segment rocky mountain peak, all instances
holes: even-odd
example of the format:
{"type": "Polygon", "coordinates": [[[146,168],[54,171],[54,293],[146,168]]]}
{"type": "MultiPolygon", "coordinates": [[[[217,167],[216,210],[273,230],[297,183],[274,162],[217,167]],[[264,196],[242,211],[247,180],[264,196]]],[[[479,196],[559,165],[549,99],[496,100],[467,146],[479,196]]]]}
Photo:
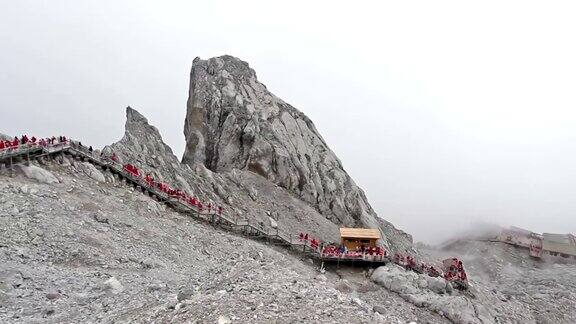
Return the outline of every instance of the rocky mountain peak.
{"type": "Polygon", "coordinates": [[[165,144],[159,131],[155,126],[150,125],[147,119],[136,110],[128,106],[126,109],[126,113],[125,134],[123,139],[127,142],[131,142],[144,151],[152,153],[159,153],[162,155],[166,155],[170,160],[177,161],[176,157],[169,146],[165,144]]]}
{"type": "Polygon", "coordinates": [[[150,168],[149,172],[160,179],[173,179],[174,168],[179,167],[179,161],[169,146],[165,144],[159,131],[156,127],[149,124],[147,119],[135,109],[127,106],[126,114],[125,132],[123,138],[119,141],[111,145],[104,148],[104,154],[110,154],[115,153],[124,162],[128,162],[150,168]]]}
{"type": "Polygon", "coordinates": [[[129,125],[146,125],[150,126],[147,119],[141,114],[136,110],[128,106],[126,109],[126,118],[127,116],[126,124],[126,128],[127,130],[129,125]]]}
{"type": "Polygon", "coordinates": [[[314,125],[303,113],[269,92],[265,86],[257,80],[256,74],[247,63],[237,58],[228,55],[205,60],[197,58],[193,62],[184,132],[186,140],[186,147],[182,162],[188,164],[199,163],[216,172],[238,169],[251,171],[288,190],[315,208],[325,217],[337,224],[383,228],[385,240],[407,243],[411,240],[409,236],[378,218],[368,202],[362,190],[358,188],[316,129],[314,125]]]}

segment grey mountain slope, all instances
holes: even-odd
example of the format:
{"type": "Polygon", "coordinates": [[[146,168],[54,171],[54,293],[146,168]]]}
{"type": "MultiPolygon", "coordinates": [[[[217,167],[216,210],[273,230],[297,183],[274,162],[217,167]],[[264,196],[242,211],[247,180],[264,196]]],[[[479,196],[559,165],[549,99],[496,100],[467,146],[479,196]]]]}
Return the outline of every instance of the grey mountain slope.
{"type": "Polygon", "coordinates": [[[149,124],[147,119],[137,111],[128,106],[126,109],[126,120],[124,137],[118,142],[111,145],[103,150],[105,154],[116,153],[122,163],[131,163],[142,168],[156,179],[172,184],[195,194],[201,194],[198,186],[192,190],[187,180],[182,178],[182,174],[188,174],[196,184],[202,179],[196,179],[193,172],[189,172],[191,167],[182,166],[172,151],[170,147],[163,142],[161,135],[157,128],[149,124]]]}
{"type": "Polygon", "coordinates": [[[361,272],[341,269],[339,276],[330,272],[320,276],[314,266],[306,260],[277,248],[219,230],[172,211],[150,198],[115,180],[111,174],[104,172],[105,182],[99,182],[81,171],[83,163],[58,156],[57,161],[31,162],[58,177],[59,183],[44,183],[0,169],[0,227],[3,231],[0,237],[0,323],[71,322],[213,322],[229,319],[235,322],[268,323],[276,319],[281,322],[338,323],[362,322],[377,323],[445,323],[447,317],[456,323],[575,323],[576,280],[573,261],[559,257],[542,261],[531,260],[525,251],[507,245],[485,242],[464,242],[452,246],[454,251],[437,252],[435,259],[456,255],[462,256],[472,281],[472,295],[457,292],[437,294],[437,280],[388,265],[377,270],[372,277],[382,288],[370,283],[361,272]]]}
{"type": "Polygon", "coordinates": [[[210,322],[223,321],[261,323],[277,322],[338,323],[362,322],[377,323],[446,323],[446,316],[456,323],[575,323],[576,280],[573,260],[557,257],[541,261],[531,260],[525,251],[508,245],[485,242],[463,242],[452,247],[454,251],[437,252],[435,259],[455,255],[462,256],[472,281],[472,293],[434,293],[436,280],[387,265],[374,273],[372,279],[386,288],[372,284],[357,270],[340,269],[339,276],[331,272],[319,276],[316,267],[307,260],[274,247],[222,231],[172,211],[156,201],[115,180],[110,173],[104,172],[105,182],[99,182],[82,172],[83,163],[58,157],[56,161],[44,160],[33,164],[50,172],[59,179],[59,183],[44,183],[0,169],[0,277],[0,323],[119,322],[210,322]]]}
{"type": "Polygon", "coordinates": [[[251,171],[288,190],[312,206],[333,223],[346,226],[363,226],[382,229],[385,244],[401,250],[411,247],[411,237],[378,217],[368,202],[364,193],[344,170],[342,164],[323,139],[310,119],[293,107],[271,93],[257,80],[255,71],[245,62],[231,56],[223,56],[205,60],[195,59],[192,67],[187,114],[184,131],[187,143],[182,162],[191,165],[199,163],[216,172],[238,169],[251,171]]]}
{"type": "Polygon", "coordinates": [[[395,294],[366,283],[357,284],[370,287],[362,292],[355,292],[356,285],[341,279],[331,272],[319,276],[316,267],[307,260],[274,247],[219,230],[168,209],[158,202],[115,180],[111,173],[103,172],[107,182],[98,182],[81,172],[82,162],[58,158],[62,162],[46,161],[36,166],[54,174],[60,181],[49,184],[30,179],[19,173],[11,175],[0,169],[0,323],[215,323],[224,318],[239,323],[302,322],[311,323],[330,322],[346,323],[355,322],[376,323],[405,322],[417,318],[429,319],[432,323],[445,323],[444,318],[406,303],[395,294]],[[395,307],[385,308],[381,315],[373,311],[372,307],[384,302],[395,307]]]}

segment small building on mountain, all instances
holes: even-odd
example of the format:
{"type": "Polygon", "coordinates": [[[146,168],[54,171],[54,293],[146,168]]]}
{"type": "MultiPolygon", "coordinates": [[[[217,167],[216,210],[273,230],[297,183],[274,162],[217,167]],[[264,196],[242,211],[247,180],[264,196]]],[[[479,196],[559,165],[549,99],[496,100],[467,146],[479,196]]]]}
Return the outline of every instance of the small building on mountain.
{"type": "Polygon", "coordinates": [[[360,249],[362,247],[377,247],[377,241],[382,238],[379,229],[357,228],[340,228],[341,244],[347,248],[347,249],[352,251],[360,249]]]}
{"type": "Polygon", "coordinates": [[[563,234],[543,233],[543,250],[553,255],[559,255],[565,257],[571,256],[576,257],[576,240],[574,235],[568,234],[563,234]]]}
{"type": "Polygon", "coordinates": [[[538,242],[542,240],[542,236],[541,235],[522,228],[512,226],[512,227],[502,229],[502,230],[498,238],[499,241],[525,247],[529,247],[533,245],[538,245],[538,242]]]}

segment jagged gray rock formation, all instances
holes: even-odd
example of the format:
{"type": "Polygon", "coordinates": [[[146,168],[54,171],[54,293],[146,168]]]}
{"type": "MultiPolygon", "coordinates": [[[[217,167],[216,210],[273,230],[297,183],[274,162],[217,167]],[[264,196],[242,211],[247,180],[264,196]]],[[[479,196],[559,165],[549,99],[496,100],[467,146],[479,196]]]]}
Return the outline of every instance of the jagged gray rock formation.
{"type": "Polygon", "coordinates": [[[409,248],[411,237],[395,228],[389,223],[379,219],[367,200],[365,195],[346,172],[336,155],[332,152],[311,121],[304,114],[271,93],[257,80],[255,71],[245,62],[231,56],[224,56],[205,60],[195,59],[192,68],[187,113],[184,131],[187,143],[182,162],[192,165],[199,162],[216,173],[234,169],[249,170],[292,192],[318,210],[322,215],[336,224],[381,228],[387,244],[402,249],[409,248]]]}
{"type": "Polygon", "coordinates": [[[78,163],[79,168],[87,175],[91,178],[99,182],[104,182],[107,180],[106,179],[103,173],[98,170],[94,165],[88,162],[78,163]]]}
{"type": "Polygon", "coordinates": [[[157,128],[149,124],[147,119],[134,109],[127,107],[126,114],[125,135],[121,140],[103,149],[105,155],[116,153],[120,160],[125,163],[132,163],[155,178],[193,194],[203,201],[211,201],[218,205],[223,206],[227,214],[238,219],[245,219],[272,228],[276,225],[280,230],[296,235],[300,232],[308,232],[325,241],[336,241],[338,237],[338,227],[318,213],[315,209],[302,201],[294,198],[292,194],[249,171],[239,170],[220,172],[213,172],[209,170],[202,164],[189,165],[180,163],[171,150],[164,142],[157,128]]]}
{"type": "MultiPolygon", "coordinates": [[[[163,142],[161,135],[157,128],[149,124],[147,119],[137,111],[127,106],[126,111],[125,136],[119,141],[110,146],[104,148],[103,153],[110,156],[113,152],[117,154],[121,162],[126,163],[131,163],[141,167],[155,178],[172,184],[193,194],[200,194],[197,188],[192,188],[187,180],[183,178],[183,174],[193,175],[191,168],[180,164],[179,160],[173,153],[170,147],[163,142]]],[[[200,181],[200,178],[188,179],[192,182],[200,181]]]]}

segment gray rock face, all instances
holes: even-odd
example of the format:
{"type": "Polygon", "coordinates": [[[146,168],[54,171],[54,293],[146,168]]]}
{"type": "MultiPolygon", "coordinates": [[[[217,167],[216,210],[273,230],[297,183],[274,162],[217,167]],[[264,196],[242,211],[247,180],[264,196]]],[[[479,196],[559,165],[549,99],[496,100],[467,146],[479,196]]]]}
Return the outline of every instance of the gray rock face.
{"type": "Polygon", "coordinates": [[[102,172],[101,172],[92,164],[88,162],[82,162],[84,163],[79,163],[79,166],[82,171],[91,178],[99,182],[104,182],[107,180],[106,179],[102,172]]]}
{"type": "Polygon", "coordinates": [[[180,163],[171,150],[164,142],[158,130],[148,123],[147,119],[135,110],[129,107],[125,110],[127,115],[125,134],[121,140],[105,148],[103,153],[109,156],[113,152],[117,154],[121,162],[134,164],[144,172],[150,174],[156,179],[193,194],[202,201],[210,201],[219,206],[223,206],[226,214],[239,220],[245,220],[255,223],[261,223],[270,228],[278,228],[282,231],[295,235],[301,232],[307,232],[322,240],[329,241],[334,241],[338,239],[338,229],[336,225],[328,220],[307,204],[295,198],[293,194],[284,189],[249,171],[239,170],[216,172],[209,170],[202,164],[189,165],[180,163]],[[270,221],[269,214],[274,216],[275,224],[270,221]]]}
{"type": "Polygon", "coordinates": [[[388,224],[380,224],[364,193],[344,170],[342,164],[319,134],[311,120],[298,110],[272,94],[257,79],[255,73],[247,63],[229,55],[205,60],[195,59],[192,68],[187,114],[184,132],[187,144],[182,162],[192,165],[199,162],[215,173],[233,169],[249,170],[290,191],[315,208],[325,217],[334,223],[349,226],[363,226],[382,229],[386,240],[390,243],[392,235],[399,249],[410,247],[411,237],[388,224]]]}
{"type": "Polygon", "coordinates": [[[35,165],[26,166],[21,164],[20,168],[26,177],[36,180],[42,183],[59,183],[59,181],[51,172],[40,167],[35,165]]]}

